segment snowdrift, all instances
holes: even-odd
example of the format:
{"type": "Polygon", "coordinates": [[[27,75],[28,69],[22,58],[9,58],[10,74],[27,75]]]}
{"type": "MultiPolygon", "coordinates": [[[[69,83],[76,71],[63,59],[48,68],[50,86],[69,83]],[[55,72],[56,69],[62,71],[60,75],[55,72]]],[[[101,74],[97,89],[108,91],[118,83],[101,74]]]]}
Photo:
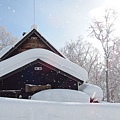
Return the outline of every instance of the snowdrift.
{"type": "Polygon", "coordinates": [[[53,102],[32,100],[28,100],[4,98],[0,98],[0,120],[120,120],[120,104],[107,104],[103,103],[99,104],[95,103],[94,104],[84,103],[75,103],[73,102],[69,103],[65,102],[59,103],[61,102],[53,102]]]}
{"type": "Polygon", "coordinates": [[[99,101],[100,102],[103,98],[103,90],[99,87],[95,85],[88,83],[84,83],[78,87],[78,90],[83,92],[87,94],[87,96],[88,94],[90,98],[93,99],[95,100],[93,101],[99,101]]]}
{"type": "Polygon", "coordinates": [[[90,103],[90,97],[86,94],[83,92],[74,90],[66,89],[50,89],[48,90],[44,90],[39,92],[35,94],[30,98],[33,100],[42,100],[47,101],[62,102],[79,102],[86,103],[90,103]]]}

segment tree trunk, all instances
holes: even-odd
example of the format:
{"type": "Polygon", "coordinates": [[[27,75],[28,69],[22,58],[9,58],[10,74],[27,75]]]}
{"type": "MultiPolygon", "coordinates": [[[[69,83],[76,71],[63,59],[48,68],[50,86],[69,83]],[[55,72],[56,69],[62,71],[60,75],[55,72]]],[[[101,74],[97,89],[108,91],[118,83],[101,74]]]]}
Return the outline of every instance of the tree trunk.
{"type": "Polygon", "coordinates": [[[107,102],[110,102],[110,98],[109,89],[109,77],[108,79],[109,74],[109,70],[108,61],[108,57],[106,60],[106,88],[107,98],[107,102]]]}

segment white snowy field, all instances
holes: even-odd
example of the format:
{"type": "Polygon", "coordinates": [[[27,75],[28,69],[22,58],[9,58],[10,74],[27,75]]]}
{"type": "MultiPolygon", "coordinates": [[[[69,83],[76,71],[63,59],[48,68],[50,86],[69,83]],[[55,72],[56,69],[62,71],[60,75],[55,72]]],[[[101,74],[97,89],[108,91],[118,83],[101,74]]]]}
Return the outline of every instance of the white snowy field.
{"type": "Polygon", "coordinates": [[[0,98],[0,120],[120,120],[120,104],[111,103],[109,104],[102,103],[96,104],[98,103],[88,103],[62,102],[58,102],[34,100],[13,99],[11,99],[13,98],[0,98]]]}

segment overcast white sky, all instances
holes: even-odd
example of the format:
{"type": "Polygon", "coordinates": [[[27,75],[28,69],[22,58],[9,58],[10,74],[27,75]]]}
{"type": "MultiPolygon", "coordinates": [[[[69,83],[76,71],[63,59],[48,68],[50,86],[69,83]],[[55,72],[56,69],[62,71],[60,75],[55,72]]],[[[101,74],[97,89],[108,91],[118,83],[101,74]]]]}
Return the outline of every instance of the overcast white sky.
{"type": "MultiPolygon", "coordinates": [[[[63,46],[65,45],[66,41],[75,40],[81,35],[86,36],[88,35],[88,31],[89,23],[91,22],[91,18],[95,15],[99,15],[101,11],[101,7],[102,8],[109,5],[110,6],[115,6],[119,11],[119,0],[35,0],[35,24],[37,24],[38,28],[38,30],[41,34],[43,36],[53,45],[58,49],[63,46]],[[99,14],[98,12],[96,13],[97,10],[99,10],[99,14]]],[[[21,37],[23,32],[25,31],[29,31],[31,27],[34,23],[34,0],[0,0],[0,25],[6,27],[8,31],[19,38],[21,37]]]]}

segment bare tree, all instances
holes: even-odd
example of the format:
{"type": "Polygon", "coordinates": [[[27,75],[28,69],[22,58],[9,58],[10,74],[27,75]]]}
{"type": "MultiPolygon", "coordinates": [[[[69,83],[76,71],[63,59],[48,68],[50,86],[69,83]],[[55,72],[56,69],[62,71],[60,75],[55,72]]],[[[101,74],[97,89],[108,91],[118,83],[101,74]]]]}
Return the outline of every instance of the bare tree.
{"type": "Polygon", "coordinates": [[[1,50],[7,46],[11,45],[18,39],[15,37],[13,37],[13,35],[7,31],[5,27],[1,26],[0,27],[0,50],[1,50]]]}
{"type": "Polygon", "coordinates": [[[111,81],[110,82],[110,93],[111,101],[114,102],[120,102],[120,96],[119,98],[120,90],[120,79],[119,81],[120,75],[120,46],[119,48],[120,44],[120,40],[119,38],[116,42],[115,46],[114,47],[114,51],[110,54],[109,65],[110,70],[109,73],[110,73],[109,77],[111,81]]]}
{"type": "Polygon", "coordinates": [[[73,41],[66,43],[65,47],[61,48],[61,51],[68,59],[84,68],[88,71],[88,75],[92,75],[91,72],[93,67],[95,63],[99,58],[98,55],[99,57],[99,51],[95,48],[91,45],[93,44],[87,42],[82,39],[84,38],[79,37],[79,39],[75,41],[73,41]]]}
{"type": "Polygon", "coordinates": [[[114,48],[115,43],[117,38],[115,38],[115,36],[113,34],[115,30],[114,25],[115,27],[115,22],[118,16],[118,15],[114,9],[107,9],[106,8],[105,13],[101,20],[97,19],[97,18],[93,20],[90,26],[91,34],[92,37],[94,37],[101,42],[102,47],[104,52],[104,57],[106,70],[105,74],[106,72],[106,89],[107,97],[107,101],[110,102],[109,86],[109,61],[110,55],[114,48]]]}
{"type": "Polygon", "coordinates": [[[89,82],[98,86],[102,88],[104,95],[103,101],[104,100],[106,96],[105,95],[106,91],[105,86],[105,79],[104,72],[105,70],[103,66],[103,59],[101,59],[101,55],[99,51],[94,47],[93,46],[92,44],[84,40],[83,38],[79,37],[79,39],[75,41],[67,42],[65,46],[62,49],[61,47],[61,52],[70,60],[75,63],[81,66],[87,70],[89,75],[89,82]]]}

